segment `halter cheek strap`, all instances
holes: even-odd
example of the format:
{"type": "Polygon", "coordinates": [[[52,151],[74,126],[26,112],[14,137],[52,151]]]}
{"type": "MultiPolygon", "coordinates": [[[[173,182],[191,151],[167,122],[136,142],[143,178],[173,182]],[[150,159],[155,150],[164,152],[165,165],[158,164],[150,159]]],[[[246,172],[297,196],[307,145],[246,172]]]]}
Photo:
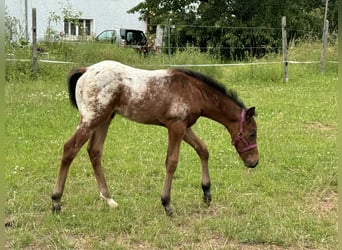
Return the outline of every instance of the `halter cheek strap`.
{"type": "Polygon", "coordinates": [[[238,135],[233,141],[232,139],[232,143],[235,147],[238,153],[241,154],[246,152],[252,149],[257,147],[257,144],[249,144],[248,140],[244,137],[243,132],[243,124],[245,120],[246,111],[243,109],[240,116],[240,126],[238,135]],[[238,147],[238,142],[240,142],[241,141],[244,145],[244,147],[238,147]]]}

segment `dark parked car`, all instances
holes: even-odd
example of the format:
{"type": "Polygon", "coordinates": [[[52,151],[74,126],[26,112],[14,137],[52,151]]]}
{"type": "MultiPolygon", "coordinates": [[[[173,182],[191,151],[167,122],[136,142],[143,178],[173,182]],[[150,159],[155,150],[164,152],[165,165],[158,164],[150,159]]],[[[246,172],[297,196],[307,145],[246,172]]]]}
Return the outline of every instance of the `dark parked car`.
{"type": "Polygon", "coordinates": [[[101,32],[95,37],[95,41],[104,42],[109,42],[122,47],[130,47],[138,50],[138,51],[146,53],[147,51],[147,40],[145,35],[143,31],[134,29],[130,29],[118,28],[119,29],[115,29],[105,30],[101,32]]]}

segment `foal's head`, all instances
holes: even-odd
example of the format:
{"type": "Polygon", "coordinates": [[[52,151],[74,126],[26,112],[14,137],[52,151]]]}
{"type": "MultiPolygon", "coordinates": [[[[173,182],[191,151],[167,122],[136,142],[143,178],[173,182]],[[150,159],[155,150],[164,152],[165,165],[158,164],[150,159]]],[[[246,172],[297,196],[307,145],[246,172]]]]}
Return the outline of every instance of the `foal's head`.
{"type": "Polygon", "coordinates": [[[238,126],[235,131],[232,135],[232,143],[235,147],[241,158],[244,162],[246,167],[253,168],[257,166],[259,158],[258,156],[257,141],[257,128],[256,123],[254,119],[255,113],[255,108],[253,107],[246,110],[242,109],[240,116],[239,123],[238,121],[238,126]]]}

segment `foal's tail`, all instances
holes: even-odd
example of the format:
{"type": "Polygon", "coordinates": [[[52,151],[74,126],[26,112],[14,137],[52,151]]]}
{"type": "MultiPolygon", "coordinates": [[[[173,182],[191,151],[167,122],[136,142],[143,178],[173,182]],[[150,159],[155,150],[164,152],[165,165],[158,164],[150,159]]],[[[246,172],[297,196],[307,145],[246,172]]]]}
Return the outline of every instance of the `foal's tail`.
{"type": "Polygon", "coordinates": [[[75,91],[78,79],[86,72],[86,68],[84,67],[80,67],[74,69],[70,72],[67,80],[68,82],[69,98],[71,105],[77,108],[76,98],[75,91]]]}

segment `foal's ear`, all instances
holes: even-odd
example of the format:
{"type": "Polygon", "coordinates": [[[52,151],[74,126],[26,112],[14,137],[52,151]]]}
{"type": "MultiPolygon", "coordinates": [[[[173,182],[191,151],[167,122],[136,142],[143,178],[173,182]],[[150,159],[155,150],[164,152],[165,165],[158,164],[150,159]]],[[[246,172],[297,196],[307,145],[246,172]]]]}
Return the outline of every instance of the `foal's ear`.
{"type": "Polygon", "coordinates": [[[249,108],[246,112],[246,120],[248,120],[252,118],[256,113],[255,112],[255,107],[253,107],[249,108]]]}

